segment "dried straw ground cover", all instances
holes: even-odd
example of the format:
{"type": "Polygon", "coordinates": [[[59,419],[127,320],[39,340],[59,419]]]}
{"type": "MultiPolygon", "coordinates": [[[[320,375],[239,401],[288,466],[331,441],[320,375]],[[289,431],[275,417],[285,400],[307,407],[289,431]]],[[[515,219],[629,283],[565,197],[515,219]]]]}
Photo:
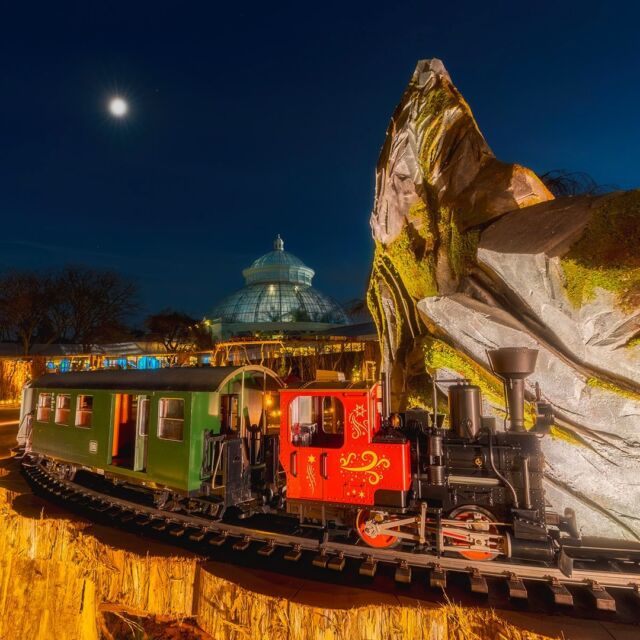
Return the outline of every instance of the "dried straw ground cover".
{"type": "Polygon", "coordinates": [[[383,639],[538,640],[543,636],[517,630],[489,610],[463,609],[452,605],[428,608],[404,606],[369,606],[350,609],[328,609],[252,592],[204,569],[198,558],[190,556],[142,555],[109,545],[86,532],[87,525],[55,513],[23,515],[19,506],[28,496],[10,489],[20,487],[14,463],[2,459],[0,483],[0,638],[9,640],[16,638],[71,640],[96,640],[100,638],[147,638],[244,640],[261,638],[267,640],[364,640],[383,639]]]}

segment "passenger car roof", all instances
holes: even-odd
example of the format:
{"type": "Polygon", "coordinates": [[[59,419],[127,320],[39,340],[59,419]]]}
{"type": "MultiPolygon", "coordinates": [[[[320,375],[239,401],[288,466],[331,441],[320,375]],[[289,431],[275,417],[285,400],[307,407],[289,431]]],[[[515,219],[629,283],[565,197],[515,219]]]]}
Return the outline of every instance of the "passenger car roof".
{"type": "Polygon", "coordinates": [[[46,374],[32,381],[28,386],[32,388],[49,389],[93,389],[116,390],[161,390],[184,391],[216,391],[228,381],[245,372],[247,385],[252,378],[267,376],[267,388],[282,387],[283,383],[273,371],[259,365],[247,365],[245,366],[208,367],[187,367],[165,368],[150,370],[103,370],[46,374]]]}
{"type": "Polygon", "coordinates": [[[292,391],[303,389],[313,391],[321,391],[325,390],[329,391],[342,390],[368,390],[372,388],[374,383],[363,381],[354,382],[352,381],[312,381],[310,382],[304,382],[289,384],[286,390],[292,391]]]}

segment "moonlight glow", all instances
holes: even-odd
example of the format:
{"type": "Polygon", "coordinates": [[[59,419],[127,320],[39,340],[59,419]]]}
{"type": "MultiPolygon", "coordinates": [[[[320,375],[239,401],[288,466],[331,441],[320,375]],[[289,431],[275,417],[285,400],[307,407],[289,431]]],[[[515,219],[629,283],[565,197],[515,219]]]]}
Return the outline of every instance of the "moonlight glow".
{"type": "Polygon", "coordinates": [[[115,97],[110,100],[109,105],[109,110],[111,114],[115,117],[120,118],[124,117],[128,111],[128,104],[123,98],[115,97]]]}

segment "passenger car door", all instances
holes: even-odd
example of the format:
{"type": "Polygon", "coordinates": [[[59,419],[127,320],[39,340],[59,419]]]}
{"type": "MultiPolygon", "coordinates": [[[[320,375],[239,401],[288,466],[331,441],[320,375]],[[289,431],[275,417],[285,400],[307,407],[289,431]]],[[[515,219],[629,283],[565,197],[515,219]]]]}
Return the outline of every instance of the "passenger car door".
{"type": "Polygon", "coordinates": [[[150,401],[148,396],[144,395],[139,395],[137,404],[138,408],[137,412],[136,423],[135,455],[134,464],[134,471],[146,472],[147,464],[148,439],[149,423],[149,417],[150,401]]]}

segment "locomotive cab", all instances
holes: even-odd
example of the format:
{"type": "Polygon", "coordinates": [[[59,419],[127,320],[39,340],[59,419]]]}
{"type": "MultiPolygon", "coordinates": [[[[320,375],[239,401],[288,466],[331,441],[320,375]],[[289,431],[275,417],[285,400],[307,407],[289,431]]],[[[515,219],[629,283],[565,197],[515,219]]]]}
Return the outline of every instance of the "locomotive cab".
{"type": "Polygon", "coordinates": [[[303,518],[349,520],[349,514],[364,507],[385,506],[403,510],[408,506],[411,478],[409,444],[403,439],[398,442],[376,442],[376,436],[381,430],[379,407],[380,385],[363,382],[321,382],[317,381],[281,390],[280,460],[287,477],[287,510],[303,518]]]}

